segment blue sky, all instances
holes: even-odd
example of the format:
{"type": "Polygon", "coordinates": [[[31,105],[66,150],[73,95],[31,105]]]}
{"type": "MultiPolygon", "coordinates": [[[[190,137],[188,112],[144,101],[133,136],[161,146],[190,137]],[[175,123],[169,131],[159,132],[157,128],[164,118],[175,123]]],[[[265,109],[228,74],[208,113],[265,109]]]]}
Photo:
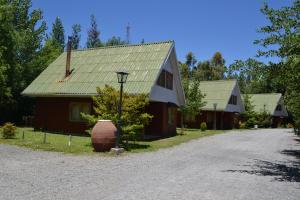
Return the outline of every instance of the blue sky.
{"type": "MultiPolygon", "coordinates": [[[[132,43],[138,43],[144,38],[146,42],[151,42],[167,40],[175,40],[178,59],[183,61],[187,52],[192,51],[198,60],[209,60],[216,51],[220,51],[225,59],[227,66],[237,59],[245,59],[255,56],[258,46],[253,44],[254,40],[262,36],[256,30],[267,23],[266,19],[259,11],[264,1],[260,0],[150,0],[71,0],[42,0],[33,0],[33,8],[40,8],[43,12],[44,19],[47,23],[48,31],[51,31],[52,24],[58,15],[61,19],[65,29],[66,35],[70,35],[72,24],[78,23],[82,26],[81,47],[85,46],[87,31],[90,25],[90,15],[94,14],[97,20],[98,26],[101,32],[101,39],[105,40],[114,35],[125,39],[126,35],[126,25],[130,22],[131,30],[130,34],[132,43]]],[[[282,6],[291,4],[292,0],[269,0],[268,2],[271,7],[278,8],[282,6]]],[[[270,60],[266,59],[262,60],[266,62],[270,60]]]]}

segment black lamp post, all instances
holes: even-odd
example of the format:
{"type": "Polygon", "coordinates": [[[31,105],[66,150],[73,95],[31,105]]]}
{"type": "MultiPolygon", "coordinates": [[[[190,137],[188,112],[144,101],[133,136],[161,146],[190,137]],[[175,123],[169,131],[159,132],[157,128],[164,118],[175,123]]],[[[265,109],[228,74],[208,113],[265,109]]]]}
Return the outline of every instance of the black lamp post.
{"type": "Polygon", "coordinates": [[[116,144],[116,148],[119,148],[119,144],[121,132],[122,123],[121,119],[122,113],[122,102],[123,88],[123,84],[126,83],[127,79],[127,77],[129,73],[125,71],[117,71],[116,74],[117,72],[118,83],[120,83],[120,97],[118,107],[118,116],[117,133],[116,144]]]}

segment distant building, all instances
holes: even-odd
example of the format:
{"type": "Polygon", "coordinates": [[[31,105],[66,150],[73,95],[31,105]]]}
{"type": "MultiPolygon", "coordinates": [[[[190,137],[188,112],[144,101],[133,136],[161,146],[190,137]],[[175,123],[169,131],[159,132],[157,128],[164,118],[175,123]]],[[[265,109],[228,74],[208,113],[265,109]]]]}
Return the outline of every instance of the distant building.
{"type": "Polygon", "coordinates": [[[287,110],[286,110],[283,99],[282,94],[278,93],[267,93],[263,94],[249,94],[251,103],[254,107],[254,111],[258,113],[266,111],[268,113],[269,113],[272,118],[272,127],[277,127],[281,125],[281,124],[288,116],[287,110]]]}
{"type": "Polygon", "coordinates": [[[216,81],[200,81],[200,90],[205,96],[203,100],[206,104],[198,115],[194,116],[186,116],[186,125],[191,128],[200,128],[201,122],[206,122],[208,128],[213,130],[214,126],[215,115],[216,117],[216,129],[231,129],[238,126],[240,112],[244,112],[244,106],[242,101],[239,87],[236,80],[218,80],[216,81]],[[215,109],[214,104],[216,107],[215,109]]]}
{"type": "Polygon", "coordinates": [[[81,119],[80,112],[93,114],[93,107],[92,96],[97,95],[96,91],[96,87],[102,87],[106,84],[119,89],[116,72],[121,69],[130,72],[123,90],[131,94],[147,93],[150,97],[150,104],[145,110],[154,116],[152,122],[145,129],[146,134],[168,135],[176,133],[176,125],[177,107],[185,104],[184,92],[182,88],[175,50],[174,41],[161,42],[145,44],[116,46],[91,49],[69,51],[63,53],[52,63],[22,92],[23,95],[36,98],[36,103],[34,127],[52,131],[79,133],[83,133],[87,128],[86,123],[81,119]]]}

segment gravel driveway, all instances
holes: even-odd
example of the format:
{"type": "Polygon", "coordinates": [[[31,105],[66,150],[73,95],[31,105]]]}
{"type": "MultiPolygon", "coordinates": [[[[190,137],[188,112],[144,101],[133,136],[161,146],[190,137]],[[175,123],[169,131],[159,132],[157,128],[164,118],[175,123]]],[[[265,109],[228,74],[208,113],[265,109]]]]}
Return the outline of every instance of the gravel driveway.
{"type": "Polygon", "coordinates": [[[219,200],[249,199],[253,200],[272,199],[284,200],[289,199],[300,200],[300,138],[296,138],[290,130],[284,129],[265,129],[239,132],[235,131],[196,140],[171,148],[149,153],[134,154],[118,157],[82,156],[75,156],[49,152],[36,151],[5,145],[0,145],[0,199],[39,199],[125,199],[174,199],[219,200]]]}

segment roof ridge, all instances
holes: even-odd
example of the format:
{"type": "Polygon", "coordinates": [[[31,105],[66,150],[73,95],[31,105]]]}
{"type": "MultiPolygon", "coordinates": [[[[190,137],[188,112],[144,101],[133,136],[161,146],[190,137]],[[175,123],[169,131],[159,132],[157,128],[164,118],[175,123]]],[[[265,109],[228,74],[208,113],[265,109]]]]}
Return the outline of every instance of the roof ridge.
{"type": "Polygon", "coordinates": [[[280,93],[248,93],[248,95],[269,95],[273,94],[276,95],[274,94],[283,95],[280,93]]]}
{"type": "MultiPolygon", "coordinates": [[[[164,41],[155,42],[151,42],[140,44],[130,44],[118,45],[108,46],[100,47],[90,48],[76,49],[73,50],[72,48],[72,51],[86,51],[93,50],[102,49],[117,48],[124,47],[141,46],[153,45],[157,44],[170,43],[174,43],[174,40],[166,40],[164,41]]],[[[65,50],[64,52],[66,52],[65,50]]]]}
{"type": "Polygon", "coordinates": [[[233,81],[237,81],[237,79],[222,79],[220,80],[212,80],[200,81],[200,84],[204,82],[220,82],[233,81]]]}

